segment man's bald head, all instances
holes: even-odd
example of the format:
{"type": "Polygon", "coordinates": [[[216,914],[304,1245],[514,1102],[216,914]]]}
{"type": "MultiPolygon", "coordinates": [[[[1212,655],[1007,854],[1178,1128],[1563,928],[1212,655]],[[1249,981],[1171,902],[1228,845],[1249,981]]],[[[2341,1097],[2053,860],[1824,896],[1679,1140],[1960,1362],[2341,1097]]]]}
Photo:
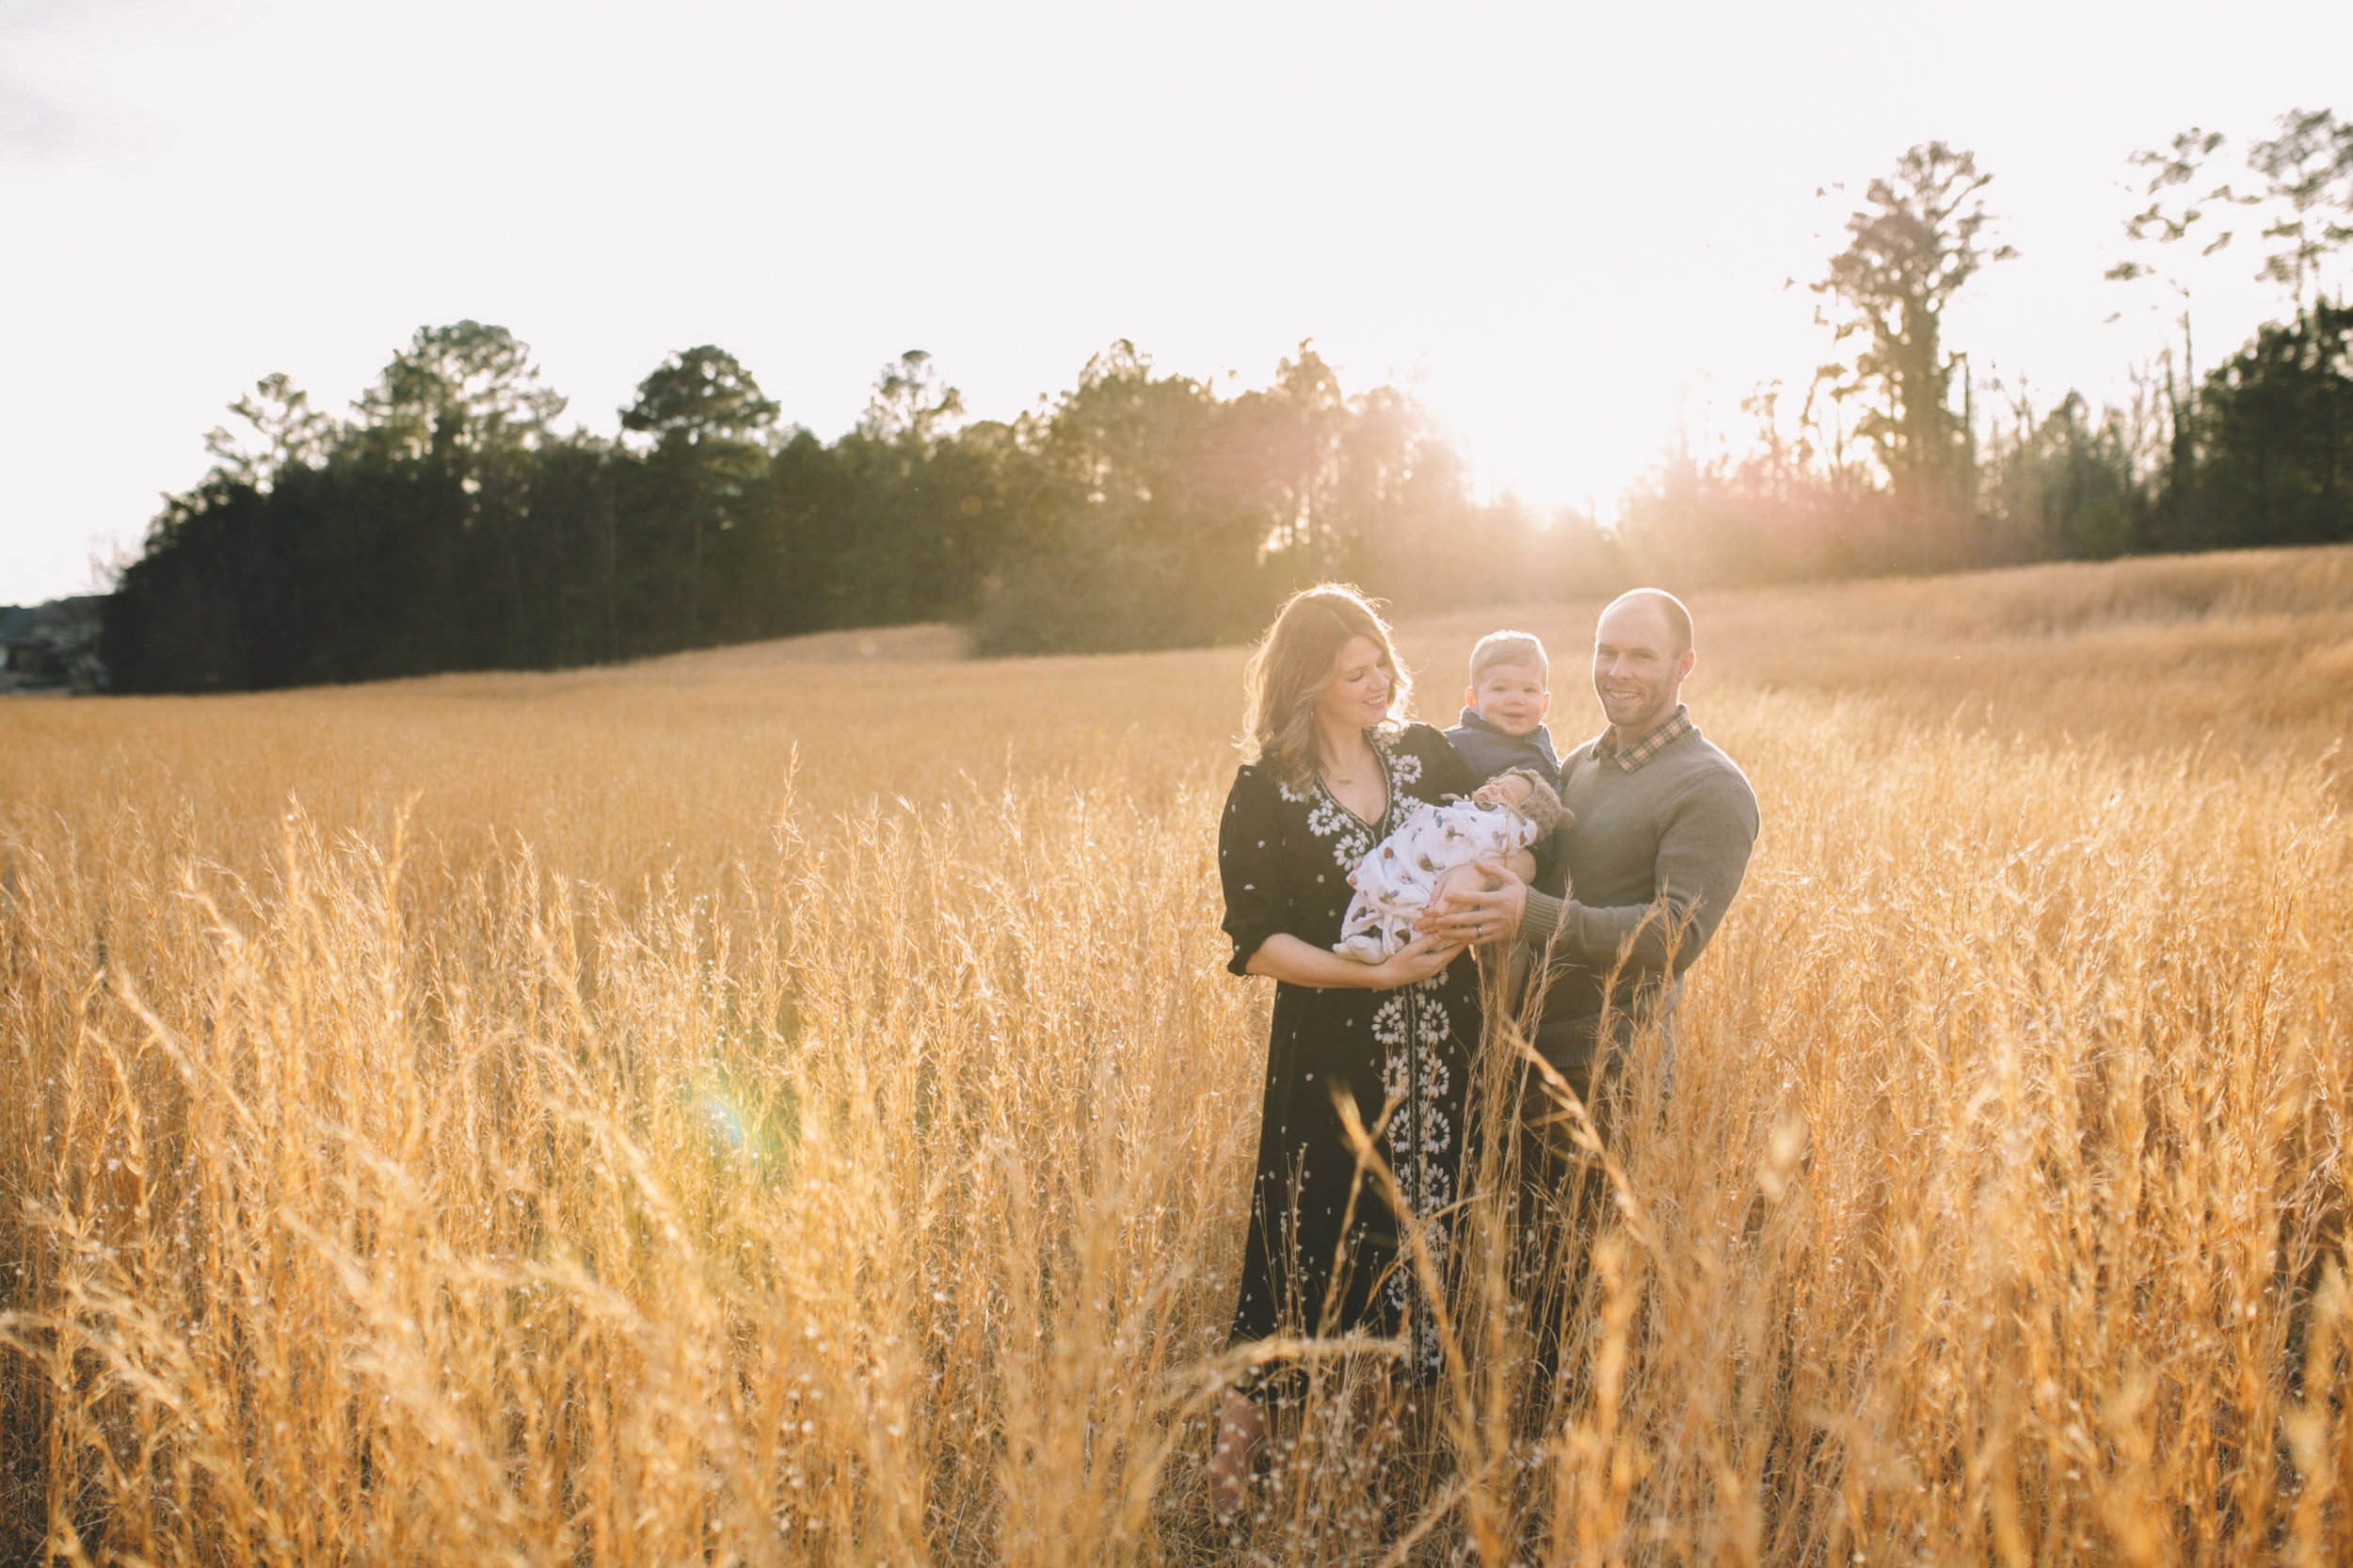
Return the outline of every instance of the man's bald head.
{"type": "Polygon", "coordinates": [[[1674,654],[1691,651],[1695,648],[1692,618],[1687,606],[1673,595],[1662,589],[1641,587],[1625,592],[1603,610],[1600,622],[1608,622],[1612,614],[1624,608],[1643,607],[1656,612],[1662,619],[1674,654]]]}

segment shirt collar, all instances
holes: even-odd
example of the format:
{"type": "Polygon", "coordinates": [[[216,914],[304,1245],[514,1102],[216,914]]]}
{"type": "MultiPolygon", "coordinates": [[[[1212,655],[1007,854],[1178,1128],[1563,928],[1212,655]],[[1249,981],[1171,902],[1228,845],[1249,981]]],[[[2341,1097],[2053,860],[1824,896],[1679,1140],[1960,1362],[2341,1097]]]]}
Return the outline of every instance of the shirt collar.
{"type": "Polygon", "coordinates": [[[1596,761],[1608,762],[1629,774],[1634,773],[1684,735],[1697,732],[1697,728],[1689,717],[1687,705],[1678,703],[1673,714],[1629,744],[1619,746],[1615,728],[1606,730],[1593,745],[1592,755],[1596,761]]]}

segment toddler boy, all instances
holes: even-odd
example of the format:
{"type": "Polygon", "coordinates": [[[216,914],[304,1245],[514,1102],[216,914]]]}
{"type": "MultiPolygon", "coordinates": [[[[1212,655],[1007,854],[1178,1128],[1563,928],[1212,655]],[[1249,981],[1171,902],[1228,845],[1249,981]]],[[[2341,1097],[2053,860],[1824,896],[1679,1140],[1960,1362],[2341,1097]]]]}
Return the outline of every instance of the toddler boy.
{"type": "Polygon", "coordinates": [[[1530,768],[1557,792],[1561,784],[1561,770],[1545,719],[1549,707],[1548,661],[1540,639],[1523,632],[1505,630],[1488,633],[1475,646],[1470,658],[1470,681],[1458,725],[1444,732],[1481,778],[1491,778],[1514,768],[1530,768]]]}

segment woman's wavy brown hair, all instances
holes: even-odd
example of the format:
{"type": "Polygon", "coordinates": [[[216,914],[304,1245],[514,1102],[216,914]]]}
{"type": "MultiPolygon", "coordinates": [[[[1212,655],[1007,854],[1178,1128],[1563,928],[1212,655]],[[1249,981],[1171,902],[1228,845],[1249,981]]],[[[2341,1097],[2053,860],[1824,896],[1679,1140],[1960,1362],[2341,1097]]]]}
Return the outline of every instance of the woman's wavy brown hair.
{"type": "Polygon", "coordinates": [[[1244,677],[1247,702],[1242,747],[1246,760],[1270,767],[1281,782],[1305,789],[1317,770],[1316,701],[1335,679],[1339,651],[1352,638],[1362,636],[1375,643],[1393,683],[1387,719],[1377,730],[1394,735],[1410,696],[1411,681],[1396,656],[1389,627],[1364,596],[1351,585],[1326,583],[1298,591],[1288,600],[1250,659],[1244,677]]]}

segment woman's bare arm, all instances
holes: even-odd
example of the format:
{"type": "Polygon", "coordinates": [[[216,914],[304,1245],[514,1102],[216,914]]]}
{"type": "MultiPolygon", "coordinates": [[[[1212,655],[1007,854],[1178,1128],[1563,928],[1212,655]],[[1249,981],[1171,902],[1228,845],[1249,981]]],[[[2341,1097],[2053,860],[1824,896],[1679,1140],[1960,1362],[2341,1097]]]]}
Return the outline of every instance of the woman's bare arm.
{"type": "Polygon", "coordinates": [[[1366,964],[1314,946],[1286,932],[1268,936],[1244,966],[1249,973],[1268,976],[1289,984],[1322,989],[1350,988],[1388,989],[1417,982],[1442,971],[1462,952],[1459,940],[1433,936],[1417,938],[1396,954],[1377,964],[1366,964]]]}

